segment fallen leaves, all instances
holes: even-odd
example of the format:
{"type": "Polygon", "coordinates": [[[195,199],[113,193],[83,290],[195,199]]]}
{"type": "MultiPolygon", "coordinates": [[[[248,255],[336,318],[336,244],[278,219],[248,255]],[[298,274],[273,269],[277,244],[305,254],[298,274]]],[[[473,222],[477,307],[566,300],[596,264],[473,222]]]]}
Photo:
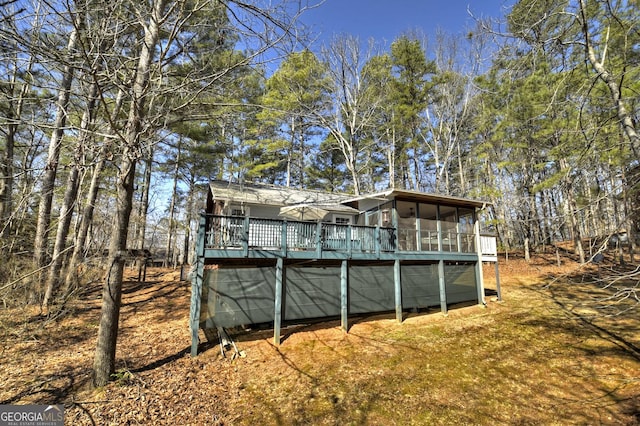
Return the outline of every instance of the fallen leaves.
{"type": "MultiPolygon", "coordinates": [[[[501,266],[504,302],[489,301],[488,308],[472,307],[450,310],[446,317],[437,312],[410,315],[399,325],[391,314],[353,320],[347,335],[335,321],[285,328],[282,346],[273,346],[271,330],[231,334],[239,351],[231,350],[224,359],[216,342],[203,342],[198,358],[189,356],[190,334],[188,326],[190,285],[179,281],[177,271],[149,268],[146,283],[125,282],[115,381],[101,389],[89,387],[100,302],[91,294],[73,304],[73,315],[45,325],[33,320],[32,312],[17,309],[0,311],[3,334],[0,404],[64,403],[67,422],[74,425],[171,424],[197,425],[250,424],[402,424],[589,423],[594,419],[606,424],[637,424],[640,389],[640,364],[629,349],[640,344],[636,333],[640,319],[632,314],[590,325],[574,317],[585,309],[579,302],[591,294],[586,285],[545,288],[540,283],[553,274],[565,273],[575,266],[565,262],[560,270],[551,260],[535,259],[535,268],[518,259],[501,266]]],[[[485,275],[487,288],[492,286],[492,264],[485,275]]]]}

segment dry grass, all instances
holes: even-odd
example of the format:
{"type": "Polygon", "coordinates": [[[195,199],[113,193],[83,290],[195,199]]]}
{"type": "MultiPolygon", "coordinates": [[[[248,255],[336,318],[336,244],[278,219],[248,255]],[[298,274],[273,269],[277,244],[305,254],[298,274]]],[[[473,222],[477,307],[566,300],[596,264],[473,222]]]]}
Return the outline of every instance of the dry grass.
{"type": "MultiPolygon", "coordinates": [[[[530,266],[516,258],[501,266],[504,302],[490,302],[486,308],[474,306],[451,311],[446,317],[439,313],[408,315],[401,325],[389,316],[352,319],[349,334],[340,331],[337,321],[286,328],[284,341],[279,347],[273,346],[271,331],[256,331],[235,335],[236,343],[246,358],[222,358],[218,345],[204,343],[198,358],[190,359],[188,321],[189,285],[177,281],[177,273],[161,270],[150,271],[147,284],[126,283],[118,353],[119,381],[96,391],[88,386],[99,311],[96,291],[74,307],[73,314],[62,321],[45,324],[21,310],[0,310],[0,331],[3,337],[0,379],[0,404],[65,403],[68,424],[321,424],[447,424],[602,424],[629,425],[640,424],[640,324],[637,307],[618,316],[620,305],[602,309],[602,297],[608,291],[584,279],[584,271],[569,263],[557,268],[552,260],[539,257],[530,266]],[[548,279],[561,277],[550,284],[548,279]]],[[[493,288],[492,267],[487,267],[487,288],[493,288]]]]}

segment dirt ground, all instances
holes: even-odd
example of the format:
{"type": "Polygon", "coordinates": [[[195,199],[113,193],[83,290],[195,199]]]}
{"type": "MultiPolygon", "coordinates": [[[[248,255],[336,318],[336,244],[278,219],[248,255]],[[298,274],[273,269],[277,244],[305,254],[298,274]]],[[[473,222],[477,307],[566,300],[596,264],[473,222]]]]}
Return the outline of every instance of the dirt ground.
{"type": "Polygon", "coordinates": [[[500,273],[503,301],[496,301],[494,265],[485,265],[486,307],[474,306],[452,309],[446,317],[437,311],[407,314],[401,325],[391,315],[352,318],[349,333],[342,332],[337,321],[287,327],[280,347],[272,343],[272,330],[255,330],[232,335],[240,354],[230,351],[223,357],[218,343],[203,341],[198,358],[190,358],[189,306],[190,284],[179,280],[179,271],[155,268],[148,270],[146,282],[127,281],[124,286],[115,381],[102,389],[91,389],[90,376],[100,311],[100,284],[86,290],[86,295],[70,304],[63,319],[43,321],[33,308],[0,309],[0,404],[65,404],[65,424],[75,425],[178,424],[182,425],[293,424],[640,424],[640,323],[637,296],[610,298],[615,289],[594,282],[598,274],[606,275],[614,265],[582,267],[566,259],[557,267],[554,256],[536,256],[530,264],[515,256],[500,261],[500,273]]]}

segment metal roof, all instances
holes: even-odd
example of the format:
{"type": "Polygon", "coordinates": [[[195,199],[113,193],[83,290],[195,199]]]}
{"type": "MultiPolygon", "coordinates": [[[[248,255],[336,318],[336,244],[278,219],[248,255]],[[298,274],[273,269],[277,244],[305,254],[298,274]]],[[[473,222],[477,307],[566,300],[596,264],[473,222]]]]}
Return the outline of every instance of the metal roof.
{"type": "Polygon", "coordinates": [[[483,208],[491,204],[490,202],[446,195],[425,193],[419,191],[395,189],[390,189],[376,193],[357,196],[350,194],[336,193],[308,190],[265,184],[243,183],[231,183],[227,181],[210,181],[210,190],[214,199],[230,201],[240,203],[279,206],[288,206],[302,204],[313,204],[319,206],[334,206],[360,200],[373,199],[393,200],[393,199],[449,205],[461,207],[472,207],[483,208]]]}
{"type": "Polygon", "coordinates": [[[428,193],[410,190],[393,189],[389,189],[384,191],[372,194],[366,194],[355,197],[347,201],[355,201],[368,199],[391,200],[396,199],[449,205],[461,207],[474,207],[483,208],[491,204],[490,202],[446,195],[428,193]]]}
{"type": "Polygon", "coordinates": [[[339,204],[343,203],[354,197],[353,195],[300,189],[264,184],[245,183],[241,184],[224,181],[211,181],[209,187],[214,199],[250,204],[281,206],[285,206],[303,204],[313,204],[326,206],[339,204]]]}

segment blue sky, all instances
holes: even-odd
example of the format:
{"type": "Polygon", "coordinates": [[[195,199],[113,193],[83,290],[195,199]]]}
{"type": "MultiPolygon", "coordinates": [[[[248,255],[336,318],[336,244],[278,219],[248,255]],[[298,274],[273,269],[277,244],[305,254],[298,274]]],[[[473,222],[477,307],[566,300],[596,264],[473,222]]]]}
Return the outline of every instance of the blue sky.
{"type": "Polygon", "coordinates": [[[507,6],[513,4],[515,0],[326,0],[323,4],[303,14],[302,21],[311,27],[315,33],[321,33],[318,42],[328,41],[336,34],[344,33],[358,36],[362,42],[372,38],[382,46],[387,46],[400,35],[411,30],[420,29],[431,39],[438,28],[453,34],[465,34],[474,27],[474,22],[467,9],[477,16],[482,17],[503,18],[507,10],[507,6]]]}

